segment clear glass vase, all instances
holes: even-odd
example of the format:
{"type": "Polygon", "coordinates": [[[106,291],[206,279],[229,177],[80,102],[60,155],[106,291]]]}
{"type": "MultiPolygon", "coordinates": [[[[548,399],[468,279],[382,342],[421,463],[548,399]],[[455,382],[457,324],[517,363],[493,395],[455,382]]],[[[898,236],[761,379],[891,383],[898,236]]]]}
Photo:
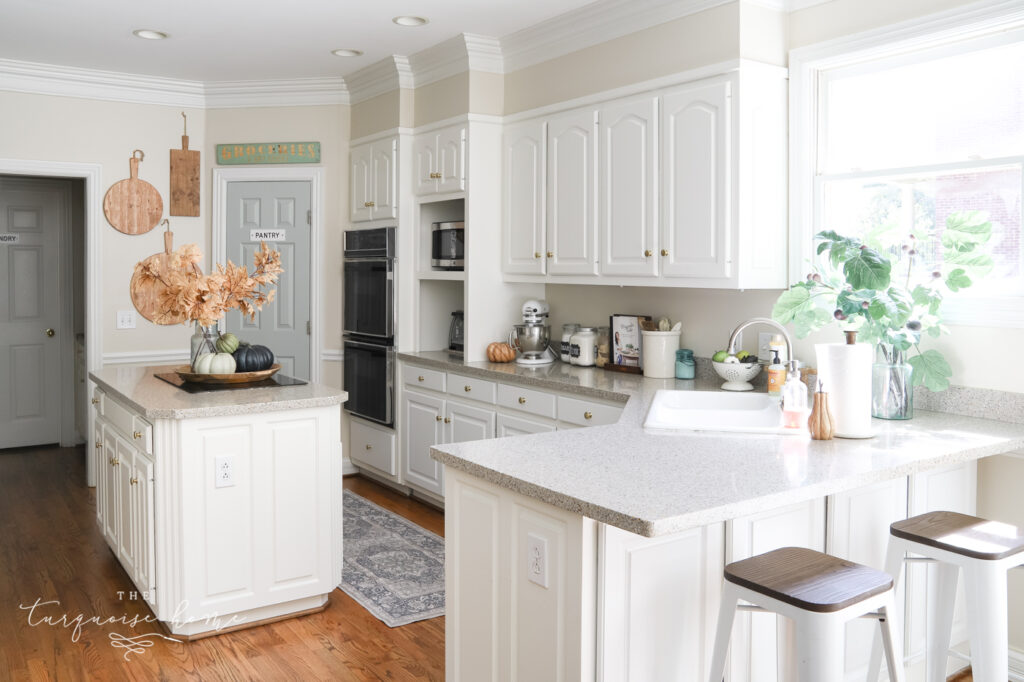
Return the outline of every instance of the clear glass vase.
{"type": "Polygon", "coordinates": [[[905,352],[886,344],[878,344],[876,352],[876,360],[872,368],[872,416],[881,419],[904,420],[913,418],[913,383],[912,378],[913,368],[906,360],[905,352]]]}
{"type": "Polygon", "coordinates": [[[194,371],[196,361],[200,355],[207,353],[217,353],[215,344],[219,336],[217,325],[203,326],[196,322],[194,333],[191,338],[190,365],[194,371]]]}

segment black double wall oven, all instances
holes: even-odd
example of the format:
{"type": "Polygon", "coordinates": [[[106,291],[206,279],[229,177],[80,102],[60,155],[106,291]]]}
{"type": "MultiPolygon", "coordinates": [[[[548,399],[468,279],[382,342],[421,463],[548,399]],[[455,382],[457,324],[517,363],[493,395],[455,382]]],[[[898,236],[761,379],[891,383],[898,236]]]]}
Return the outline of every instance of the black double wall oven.
{"type": "Polygon", "coordinates": [[[356,416],[388,426],[394,423],[395,325],[395,227],[345,231],[344,236],[344,307],[343,314],[344,388],[349,395],[345,410],[356,416]]]}

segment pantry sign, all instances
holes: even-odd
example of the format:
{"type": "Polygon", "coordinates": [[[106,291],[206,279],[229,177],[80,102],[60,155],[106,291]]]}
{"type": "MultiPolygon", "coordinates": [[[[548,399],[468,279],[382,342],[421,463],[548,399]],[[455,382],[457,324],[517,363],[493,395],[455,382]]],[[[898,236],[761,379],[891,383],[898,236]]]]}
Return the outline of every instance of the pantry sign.
{"type": "Polygon", "coordinates": [[[254,143],[222,144],[216,145],[216,156],[218,165],[284,164],[309,163],[320,163],[320,142],[285,142],[261,143],[254,143]]]}

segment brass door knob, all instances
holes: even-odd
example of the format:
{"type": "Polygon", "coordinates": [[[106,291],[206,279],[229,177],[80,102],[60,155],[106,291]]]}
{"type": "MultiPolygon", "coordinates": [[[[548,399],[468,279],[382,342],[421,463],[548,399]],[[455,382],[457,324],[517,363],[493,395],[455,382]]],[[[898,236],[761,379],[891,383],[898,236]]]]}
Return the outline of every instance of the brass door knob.
{"type": "Polygon", "coordinates": [[[436,416],[435,418],[437,422],[441,422],[443,418],[440,416],[436,416]]]}
{"type": "Polygon", "coordinates": [[[45,335],[49,337],[53,337],[55,334],[55,330],[51,328],[48,328],[44,330],[45,335]]]}
{"type": "Polygon", "coordinates": [[[644,256],[649,258],[650,257],[652,256],[652,251],[648,249],[644,251],[644,256]]]}
{"type": "Polygon", "coordinates": [[[447,424],[451,423],[451,419],[446,417],[443,421],[447,424]]]}
{"type": "Polygon", "coordinates": [[[553,258],[554,255],[552,251],[548,251],[546,254],[547,258],[553,258]]]}
{"type": "Polygon", "coordinates": [[[137,440],[142,438],[143,437],[142,433],[138,431],[134,431],[133,434],[133,438],[137,440]]]}
{"type": "Polygon", "coordinates": [[[372,445],[370,444],[366,444],[365,447],[366,450],[372,450],[372,445]]]}
{"type": "Polygon", "coordinates": [[[662,256],[668,256],[669,254],[668,250],[666,249],[662,249],[660,253],[661,253],[662,256]]]}
{"type": "Polygon", "coordinates": [[[527,401],[525,397],[519,397],[518,400],[519,404],[525,404],[527,401]]]}
{"type": "Polygon", "coordinates": [[[95,397],[91,399],[91,403],[94,405],[98,405],[100,403],[100,399],[95,397]]]}
{"type": "Polygon", "coordinates": [[[467,385],[464,386],[464,391],[466,392],[470,392],[471,390],[471,386],[467,385]]]}
{"type": "Polygon", "coordinates": [[[585,411],[584,414],[584,419],[588,420],[592,419],[593,414],[589,411],[585,411]]]}

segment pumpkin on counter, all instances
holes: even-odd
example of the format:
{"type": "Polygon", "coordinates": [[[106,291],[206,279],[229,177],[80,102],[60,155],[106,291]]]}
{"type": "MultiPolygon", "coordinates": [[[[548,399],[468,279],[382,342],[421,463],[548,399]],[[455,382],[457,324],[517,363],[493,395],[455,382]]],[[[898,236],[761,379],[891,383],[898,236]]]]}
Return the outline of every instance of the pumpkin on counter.
{"type": "Polygon", "coordinates": [[[245,372],[260,371],[268,369],[273,365],[274,359],[274,354],[270,349],[262,345],[251,345],[246,343],[242,343],[233,354],[237,367],[237,372],[245,372]]]}
{"type": "Polygon", "coordinates": [[[239,347],[239,339],[232,333],[221,333],[215,343],[216,350],[219,352],[232,354],[239,347]]]}
{"type": "Polygon", "coordinates": [[[516,354],[514,349],[507,343],[498,342],[494,342],[488,345],[486,352],[489,361],[497,363],[506,363],[514,360],[516,354]]]}
{"type": "Polygon", "coordinates": [[[217,353],[204,353],[198,356],[192,370],[198,374],[230,374],[235,372],[236,368],[236,361],[230,353],[217,353]]]}

